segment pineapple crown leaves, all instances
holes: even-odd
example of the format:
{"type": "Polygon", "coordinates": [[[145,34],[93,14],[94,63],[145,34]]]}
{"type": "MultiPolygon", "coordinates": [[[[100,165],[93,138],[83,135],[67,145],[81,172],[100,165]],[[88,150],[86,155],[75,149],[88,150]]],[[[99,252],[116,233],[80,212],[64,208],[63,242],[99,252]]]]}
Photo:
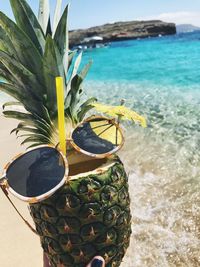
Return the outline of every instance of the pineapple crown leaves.
{"type": "Polygon", "coordinates": [[[97,99],[91,98],[84,102],[81,98],[82,94],[82,83],[88,72],[92,62],[87,63],[79,72],[82,56],[81,52],[78,56],[76,51],[69,51],[68,46],[68,25],[67,21],[69,6],[68,4],[61,15],[62,0],[57,0],[54,18],[52,25],[51,24],[49,0],[40,0],[38,18],[37,18],[28,4],[25,0],[10,0],[16,23],[9,19],[4,13],[0,12],[0,90],[16,100],[8,102],[3,105],[3,112],[6,117],[20,120],[18,125],[12,132],[18,133],[25,132],[27,133],[22,135],[24,139],[23,143],[32,143],[31,147],[38,144],[51,143],[55,144],[58,142],[56,93],[55,82],[55,77],[60,76],[64,78],[65,100],[65,114],[66,120],[70,120],[70,124],[74,126],[82,120],[87,112],[94,106],[90,105],[97,99]]]}

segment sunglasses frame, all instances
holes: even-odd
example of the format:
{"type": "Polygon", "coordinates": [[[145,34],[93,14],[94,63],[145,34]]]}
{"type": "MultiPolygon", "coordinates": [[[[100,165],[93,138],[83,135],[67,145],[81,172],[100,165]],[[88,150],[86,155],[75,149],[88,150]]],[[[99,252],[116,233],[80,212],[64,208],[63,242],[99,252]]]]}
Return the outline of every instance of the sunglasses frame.
{"type": "MultiPolygon", "coordinates": [[[[69,177],[68,175],[69,173],[69,165],[66,157],[58,147],[59,146],[53,147],[55,146],[47,144],[45,145],[40,145],[33,148],[28,149],[26,152],[21,153],[17,155],[8,163],[6,165],[3,170],[3,174],[0,179],[0,188],[1,186],[4,190],[6,190],[19,199],[25,202],[32,203],[37,203],[41,201],[46,199],[55,193],[61,186],[65,184],[69,177]],[[14,190],[9,184],[9,182],[7,178],[6,179],[6,174],[8,169],[13,162],[22,156],[27,153],[43,147],[47,147],[52,148],[58,151],[62,158],[64,162],[65,166],[65,172],[63,178],[60,183],[53,188],[47,192],[41,195],[34,197],[26,197],[21,195],[14,190]]],[[[71,131],[71,138],[69,139],[70,143],[76,151],[89,156],[91,157],[100,158],[105,158],[110,156],[115,153],[123,146],[124,142],[124,138],[122,130],[118,123],[113,119],[106,117],[93,115],[79,123],[75,129],[71,131]],[[121,135],[122,140],[121,144],[111,151],[108,152],[103,154],[96,154],[88,152],[84,150],[79,147],[73,142],[72,135],[74,130],[84,123],[91,121],[91,120],[95,119],[103,119],[108,121],[108,123],[113,124],[120,133],[121,135]]]]}
{"type": "MultiPolygon", "coordinates": [[[[21,200],[30,204],[38,203],[39,202],[46,199],[52,195],[63,185],[69,180],[69,165],[67,159],[67,158],[58,147],[58,145],[56,146],[55,146],[47,144],[44,145],[40,145],[33,148],[27,149],[27,151],[19,154],[14,157],[10,162],[6,164],[3,170],[3,174],[0,179],[0,187],[7,198],[13,207],[21,218],[29,228],[29,229],[38,236],[37,232],[31,225],[22,215],[16,207],[12,200],[11,200],[9,196],[9,192],[16,197],[21,200]],[[14,161],[19,158],[23,155],[31,151],[33,151],[37,149],[43,147],[47,147],[52,148],[58,151],[62,158],[64,162],[65,168],[65,172],[63,178],[59,184],[54,187],[54,188],[43,194],[39,196],[33,197],[25,197],[19,194],[10,186],[7,178],[6,177],[7,170],[14,161]]],[[[86,155],[97,158],[105,158],[110,156],[118,151],[123,145],[125,140],[124,139],[123,132],[120,126],[119,127],[119,122],[116,122],[115,119],[107,118],[109,117],[99,116],[93,115],[79,123],[76,128],[72,131],[70,136],[72,137],[73,131],[82,124],[96,118],[102,118],[106,120],[116,126],[117,130],[119,130],[120,134],[121,134],[122,140],[121,144],[111,151],[107,153],[101,154],[96,154],[88,152],[80,148],[74,143],[72,138],[65,140],[69,141],[73,148],[77,151],[86,155]]]]}
{"type": "Polygon", "coordinates": [[[13,158],[12,159],[4,168],[2,177],[0,179],[0,187],[2,187],[4,191],[5,190],[6,190],[19,199],[25,202],[27,202],[31,204],[33,203],[37,203],[41,201],[46,199],[53,194],[63,185],[64,185],[68,178],[69,171],[69,167],[67,159],[65,155],[59,149],[52,145],[40,145],[30,149],[27,149],[27,151],[19,154],[13,158]],[[14,161],[22,156],[27,153],[35,150],[39,148],[44,148],[42,147],[47,147],[52,148],[58,151],[62,158],[64,162],[65,168],[65,172],[63,178],[59,183],[59,184],[47,192],[41,195],[34,197],[25,197],[16,192],[9,184],[9,182],[6,176],[7,171],[10,166],[14,161]]]}
{"type": "Polygon", "coordinates": [[[121,149],[124,144],[125,141],[122,129],[119,124],[115,119],[102,116],[93,115],[84,120],[75,127],[71,132],[71,134],[69,140],[70,144],[74,147],[75,150],[83,154],[87,155],[91,157],[98,158],[105,158],[110,156],[115,153],[120,149],[121,149]],[[101,154],[97,154],[91,153],[82,149],[74,143],[72,136],[75,129],[79,127],[81,125],[87,122],[91,121],[91,119],[99,119],[101,118],[106,120],[112,124],[116,126],[117,130],[120,132],[122,139],[122,141],[120,145],[119,145],[111,151],[110,151],[106,153],[101,154]]]}

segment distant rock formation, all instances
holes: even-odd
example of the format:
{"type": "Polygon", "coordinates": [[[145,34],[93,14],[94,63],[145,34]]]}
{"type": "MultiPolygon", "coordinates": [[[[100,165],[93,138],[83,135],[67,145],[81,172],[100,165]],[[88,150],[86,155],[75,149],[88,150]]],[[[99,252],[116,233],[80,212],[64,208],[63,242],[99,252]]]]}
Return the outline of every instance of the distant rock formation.
{"type": "Polygon", "coordinates": [[[177,33],[185,33],[189,32],[200,31],[200,27],[195,26],[190,24],[181,24],[176,26],[177,33]]]}
{"type": "Polygon", "coordinates": [[[161,35],[169,35],[176,34],[176,27],[174,23],[168,23],[157,20],[153,20],[149,21],[136,21],[122,22],[118,22],[110,24],[106,24],[101,26],[92,27],[87,29],[82,29],[70,31],[69,36],[70,43],[70,47],[81,43],[85,38],[95,36],[99,36],[103,37],[104,42],[110,42],[122,40],[135,39],[140,38],[153,37],[161,35]]]}

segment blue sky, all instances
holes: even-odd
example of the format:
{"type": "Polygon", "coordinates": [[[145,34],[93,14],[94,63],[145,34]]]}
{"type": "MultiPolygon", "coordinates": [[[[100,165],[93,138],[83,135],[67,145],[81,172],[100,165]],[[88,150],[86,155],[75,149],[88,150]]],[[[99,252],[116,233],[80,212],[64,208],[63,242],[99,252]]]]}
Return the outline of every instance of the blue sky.
{"type": "MultiPolygon", "coordinates": [[[[186,0],[70,0],[71,6],[69,19],[70,29],[85,28],[96,25],[100,25],[108,22],[121,21],[143,19],[160,19],[164,21],[173,22],[178,23],[176,24],[188,23],[200,26],[200,0],[194,0],[190,1],[186,0]]],[[[13,18],[9,2],[9,0],[0,0],[0,10],[7,14],[9,17],[13,18]]],[[[37,11],[39,0],[27,0],[32,7],[37,14],[37,11]]],[[[52,7],[55,5],[55,0],[50,0],[52,7]]],[[[69,2],[68,0],[63,0],[63,5],[69,2]]]]}

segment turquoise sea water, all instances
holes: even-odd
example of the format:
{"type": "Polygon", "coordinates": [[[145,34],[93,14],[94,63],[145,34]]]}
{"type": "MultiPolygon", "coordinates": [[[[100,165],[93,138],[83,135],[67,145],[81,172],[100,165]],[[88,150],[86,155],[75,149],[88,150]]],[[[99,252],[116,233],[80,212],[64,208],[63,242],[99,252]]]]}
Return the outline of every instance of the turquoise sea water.
{"type": "Polygon", "coordinates": [[[200,32],[181,34],[173,36],[168,36],[160,38],[154,38],[139,40],[132,40],[124,42],[117,42],[111,44],[110,48],[91,50],[84,55],[86,61],[92,58],[94,62],[88,77],[89,80],[104,81],[115,81],[144,82],[160,84],[164,86],[167,85],[183,86],[185,87],[193,85],[198,85],[200,81],[199,73],[200,69],[200,60],[199,56],[200,52],[200,32]]]}
{"type": "Polygon", "coordinates": [[[108,48],[99,49],[87,51],[84,55],[84,63],[93,58],[93,65],[90,71],[85,84],[85,91],[88,96],[94,95],[102,102],[118,104],[121,98],[126,98],[126,105],[134,109],[144,115],[148,121],[148,130],[155,131],[162,136],[169,137],[185,145],[187,141],[191,144],[196,147],[198,153],[200,123],[200,105],[200,32],[198,32],[164,37],[114,43],[108,48]]]}
{"type": "Polygon", "coordinates": [[[102,102],[113,104],[118,104],[121,98],[125,98],[127,105],[146,117],[148,122],[148,129],[142,129],[137,126],[131,126],[129,122],[124,125],[126,132],[126,143],[124,148],[120,153],[129,174],[130,192],[132,200],[133,228],[133,233],[129,250],[122,267],[137,267],[200,266],[200,149],[200,32],[172,36],[114,43],[108,48],[92,50],[84,53],[84,62],[92,58],[94,62],[84,87],[87,95],[95,95],[102,102]]]}

